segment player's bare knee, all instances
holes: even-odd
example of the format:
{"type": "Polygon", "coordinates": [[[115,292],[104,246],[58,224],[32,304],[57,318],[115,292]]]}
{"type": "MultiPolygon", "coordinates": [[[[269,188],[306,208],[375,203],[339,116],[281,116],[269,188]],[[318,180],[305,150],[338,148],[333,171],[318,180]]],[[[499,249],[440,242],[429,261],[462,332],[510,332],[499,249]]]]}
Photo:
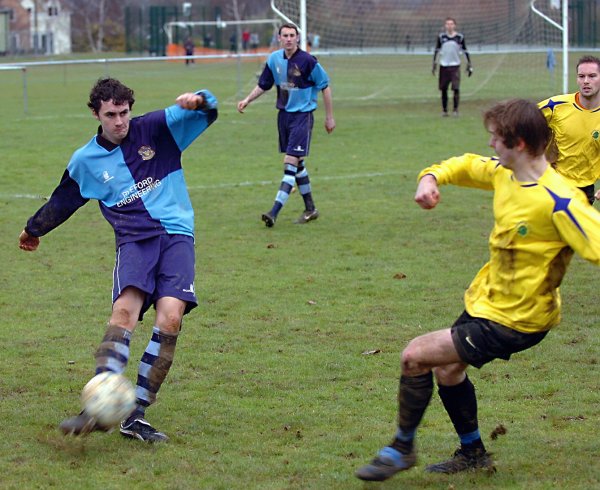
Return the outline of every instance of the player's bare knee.
{"type": "Polygon", "coordinates": [[[448,365],[442,366],[438,366],[433,369],[433,373],[435,377],[438,384],[445,386],[453,386],[463,381],[465,376],[466,365],[462,363],[454,363],[448,365]]]}
{"type": "Polygon", "coordinates": [[[134,315],[132,311],[124,307],[114,306],[111,317],[109,323],[113,325],[118,325],[128,330],[133,330],[137,324],[138,316],[137,314],[134,315]]]}
{"type": "Polygon", "coordinates": [[[298,166],[300,160],[299,157],[291,156],[293,155],[286,155],[284,159],[284,164],[290,164],[294,166],[298,166]]]}
{"type": "Polygon", "coordinates": [[[162,332],[174,335],[178,334],[181,328],[182,320],[182,316],[177,313],[172,313],[168,312],[170,313],[163,314],[160,319],[157,319],[157,323],[159,328],[162,332]]]}
{"type": "Polygon", "coordinates": [[[416,376],[422,374],[425,370],[422,365],[417,354],[416,350],[412,347],[412,343],[408,343],[410,344],[403,350],[401,358],[402,374],[408,376],[416,376]]]}

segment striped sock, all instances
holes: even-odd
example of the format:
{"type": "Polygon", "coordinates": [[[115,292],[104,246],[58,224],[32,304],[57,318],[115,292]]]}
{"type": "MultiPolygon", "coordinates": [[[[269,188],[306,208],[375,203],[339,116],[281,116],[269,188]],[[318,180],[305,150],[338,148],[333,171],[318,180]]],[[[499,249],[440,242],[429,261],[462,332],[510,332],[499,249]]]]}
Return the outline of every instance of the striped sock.
{"type": "Polygon", "coordinates": [[[270,213],[275,218],[287,201],[295,183],[297,170],[296,166],[289,164],[285,164],[284,175],[272,209],[270,213]]]}
{"type": "Polygon", "coordinates": [[[166,377],[172,364],[178,335],[168,334],[160,331],[158,327],[154,326],[151,339],[142,357],[139,365],[136,390],[136,399],[137,405],[135,413],[143,416],[146,408],[155,402],[157,393],[166,377]]]}
{"type": "Polygon", "coordinates": [[[129,348],[131,334],[128,330],[116,325],[109,324],[102,341],[97,349],[95,353],[96,365],[95,373],[98,374],[107,371],[111,371],[119,374],[123,372],[128,362],[130,349],[129,348]]]}
{"type": "Polygon", "coordinates": [[[299,190],[304,200],[305,206],[306,211],[313,211],[315,207],[312,197],[311,186],[309,176],[305,166],[304,165],[304,160],[299,162],[298,171],[295,179],[299,190]]]}

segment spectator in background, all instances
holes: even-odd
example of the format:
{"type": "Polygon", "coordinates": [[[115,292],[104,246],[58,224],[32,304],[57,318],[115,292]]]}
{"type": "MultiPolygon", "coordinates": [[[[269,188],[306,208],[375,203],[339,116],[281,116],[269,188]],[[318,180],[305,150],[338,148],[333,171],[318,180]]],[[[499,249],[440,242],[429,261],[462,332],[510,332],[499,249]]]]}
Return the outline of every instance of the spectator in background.
{"type": "Polygon", "coordinates": [[[194,63],[194,59],[190,57],[194,55],[194,44],[193,39],[189,36],[185,39],[184,45],[185,53],[187,57],[186,60],[186,65],[194,63]]]}
{"type": "Polygon", "coordinates": [[[248,30],[244,30],[242,33],[242,47],[243,51],[247,51],[248,49],[251,35],[249,31],[248,30]]]}
{"type": "Polygon", "coordinates": [[[319,48],[320,40],[320,35],[318,34],[313,34],[312,42],[312,46],[314,49],[318,49],[319,48]]]}

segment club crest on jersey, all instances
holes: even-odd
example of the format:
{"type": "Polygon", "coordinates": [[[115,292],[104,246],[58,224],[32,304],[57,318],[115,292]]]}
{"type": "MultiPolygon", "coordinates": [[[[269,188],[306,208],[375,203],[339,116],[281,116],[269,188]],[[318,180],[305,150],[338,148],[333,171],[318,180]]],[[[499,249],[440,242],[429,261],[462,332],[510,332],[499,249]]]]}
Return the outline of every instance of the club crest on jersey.
{"type": "Polygon", "coordinates": [[[145,161],[152,159],[155,155],[155,152],[151,147],[147,146],[143,146],[139,148],[138,153],[142,158],[145,161]]]}
{"type": "Polygon", "coordinates": [[[106,170],[104,170],[102,174],[103,180],[104,178],[104,183],[106,183],[114,178],[114,176],[110,176],[109,172],[106,170]]]}
{"type": "Polygon", "coordinates": [[[600,130],[594,130],[592,133],[592,137],[595,141],[596,140],[600,139],[600,130]]]}
{"type": "Polygon", "coordinates": [[[518,223],[516,231],[518,232],[516,233],[522,237],[525,237],[529,232],[529,230],[526,222],[521,222],[519,223],[518,223]]]}

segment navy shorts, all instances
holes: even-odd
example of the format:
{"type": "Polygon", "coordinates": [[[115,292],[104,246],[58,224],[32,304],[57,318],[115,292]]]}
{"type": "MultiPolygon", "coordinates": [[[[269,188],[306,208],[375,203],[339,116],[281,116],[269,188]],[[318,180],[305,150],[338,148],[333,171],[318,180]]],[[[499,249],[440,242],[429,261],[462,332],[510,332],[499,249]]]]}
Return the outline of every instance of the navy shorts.
{"type": "Polygon", "coordinates": [[[279,148],[281,153],[297,157],[308,156],[314,119],[312,112],[301,112],[289,113],[280,109],[278,116],[279,148]]]}
{"type": "Polygon", "coordinates": [[[458,90],[460,86],[460,66],[451,66],[445,67],[441,66],[439,73],[439,89],[446,91],[451,83],[452,86],[452,90],[458,90]]]}
{"type": "Polygon", "coordinates": [[[167,296],[177,298],[186,302],[185,314],[198,305],[194,287],[195,273],[195,254],[193,237],[182,235],[171,235],[165,234],[143,240],[125,243],[118,247],[113,275],[113,304],[126,287],[133,286],[145,292],[146,296],[139,318],[141,321],[144,314],[159,298],[167,296]]]}
{"type": "Polygon", "coordinates": [[[485,364],[497,358],[508,360],[513,353],[525,350],[541,342],[546,335],[548,331],[528,334],[518,331],[484,318],[473,317],[464,311],[451,328],[451,332],[453,343],[462,361],[480,369],[485,364]]]}

